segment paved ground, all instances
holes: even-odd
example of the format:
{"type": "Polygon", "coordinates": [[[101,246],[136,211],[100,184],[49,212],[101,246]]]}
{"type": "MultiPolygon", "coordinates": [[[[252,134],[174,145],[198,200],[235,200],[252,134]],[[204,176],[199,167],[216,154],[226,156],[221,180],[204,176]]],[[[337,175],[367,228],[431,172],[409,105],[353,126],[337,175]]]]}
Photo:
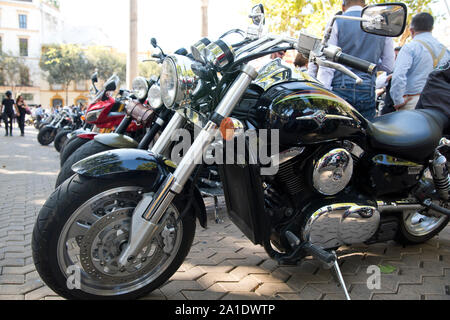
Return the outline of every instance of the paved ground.
{"type": "MultiPolygon", "coordinates": [[[[280,267],[266,255],[261,247],[253,246],[227,218],[224,224],[216,225],[211,220],[209,230],[198,229],[194,244],[188,259],[168,283],[145,299],[193,299],[225,300],[234,299],[340,299],[344,298],[330,271],[323,270],[317,262],[309,260],[296,267],[280,267]]],[[[31,256],[30,241],[34,222],[41,207],[52,190],[59,169],[58,156],[53,147],[42,147],[37,143],[35,129],[27,129],[27,137],[4,137],[2,128],[0,136],[0,299],[59,299],[56,295],[43,284],[35,270],[31,256]]],[[[394,243],[340,249],[342,270],[353,299],[450,299],[450,227],[425,245],[402,248],[394,243]],[[371,264],[393,268],[381,276],[381,290],[371,290],[367,289],[368,268],[371,264]]],[[[208,202],[209,212],[212,218],[212,202],[208,202]]]]}

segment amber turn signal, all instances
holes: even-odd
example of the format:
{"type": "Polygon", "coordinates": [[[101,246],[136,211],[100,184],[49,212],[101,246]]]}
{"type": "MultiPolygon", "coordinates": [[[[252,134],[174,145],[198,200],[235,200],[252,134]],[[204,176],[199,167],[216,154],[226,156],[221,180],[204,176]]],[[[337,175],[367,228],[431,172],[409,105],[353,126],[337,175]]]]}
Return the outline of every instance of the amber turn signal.
{"type": "Polygon", "coordinates": [[[224,140],[229,141],[233,140],[238,134],[243,133],[244,129],[244,128],[243,124],[239,120],[232,118],[225,118],[222,122],[220,127],[220,131],[222,136],[224,140]]]}

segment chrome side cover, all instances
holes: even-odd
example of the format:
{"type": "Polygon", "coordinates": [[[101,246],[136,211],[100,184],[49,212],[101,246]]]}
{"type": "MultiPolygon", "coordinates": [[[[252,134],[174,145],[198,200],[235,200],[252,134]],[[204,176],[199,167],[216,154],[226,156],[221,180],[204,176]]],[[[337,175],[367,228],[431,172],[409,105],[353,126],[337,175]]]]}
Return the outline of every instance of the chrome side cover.
{"type": "Polygon", "coordinates": [[[375,234],[378,229],[380,221],[380,214],[376,207],[368,206],[363,206],[352,203],[342,203],[326,206],[316,211],[309,219],[304,227],[303,233],[303,240],[308,241],[325,249],[330,249],[345,245],[349,245],[362,243],[368,240],[375,234]]]}
{"type": "Polygon", "coordinates": [[[334,149],[326,154],[315,163],[313,174],[313,184],[315,189],[320,193],[327,196],[332,196],[337,194],[346,188],[353,175],[353,159],[350,153],[344,149],[334,149]]]}

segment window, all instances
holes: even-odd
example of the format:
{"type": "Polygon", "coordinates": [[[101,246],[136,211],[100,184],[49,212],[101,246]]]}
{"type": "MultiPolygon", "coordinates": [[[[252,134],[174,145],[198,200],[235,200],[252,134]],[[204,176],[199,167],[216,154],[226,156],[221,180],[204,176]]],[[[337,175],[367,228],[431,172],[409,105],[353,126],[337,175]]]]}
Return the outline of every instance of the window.
{"type": "Polygon", "coordinates": [[[19,39],[19,43],[20,55],[21,56],[27,57],[28,55],[28,39],[21,39],[23,38],[19,39]]]}
{"type": "Polygon", "coordinates": [[[19,28],[23,29],[27,29],[27,15],[21,14],[19,14],[19,28]]]}
{"type": "Polygon", "coordinates": [[[2,54],[3,53],[2,48],[2,38],[0,35],[0,54],[2,54]]]}

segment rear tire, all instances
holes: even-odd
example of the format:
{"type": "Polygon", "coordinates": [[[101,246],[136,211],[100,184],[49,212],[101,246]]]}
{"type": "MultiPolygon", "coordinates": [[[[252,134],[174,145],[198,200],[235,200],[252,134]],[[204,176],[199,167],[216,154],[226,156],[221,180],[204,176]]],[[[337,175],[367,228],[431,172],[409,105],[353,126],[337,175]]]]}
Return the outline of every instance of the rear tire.
{"type": "Polygon", "coordinates": [[[67,135],[73,131],[71,130],[61,130],[56,136],[54,142],[54,146],[57,152],[61,152],[61,149],[62,151],[64,145],[68,138],[67,135]]]}
{"type": "Polygon", "coordinates": [[[56,129],[47,127],[44,127],[39,131],[38,138],[37,138],[39,143],[44,146],[48,146],[49,145],[54,141],[56,132],[56,129]]]}
{"type": "Polygon", "coordinates": [[[61,169],[56,182],[55,188],[57,188],[73,175],[76,173],[72,171],[72,166],[78,162],[86,158],[99,153],[107,151],[113,150],[114,148],[104,145],[94,140],[92,140],[82,146],[73,153],[65,162],[61,169]]]}
{"type": "MultiPolygon", "coordinates": [[[[33,259],[37,270],[43,281],[54,291],[63,297],[69,299],[136,299],[149,293],[163,285],[179,268],[189,252],[195,234],[196,224],[193,212],[189,212],[179,221],[171,218],[167,222],[167,227],[174,228],[171,234],[173,249],[168,249],[166,241],[161,243],[163,233],[157,233],[158,240],[151,241],[151,248],[156,243],[155,253],[150,254],[146,260],[142,259],[140,270],[147,268],[145,272],[138,274],[132,270],[131,276],[139,277],[134,280],[123,279],[121,284],[113,284],[103,278],[121,277],[121,273],[98,277],[90,275],[84,270],[81,254],[81,249],[86,247],[76,245],[80,236],[75,234],[85,233],[81,238],[88,237],[88,232],[92,231],[100,235],[94,227],[100,228],[100,218],[84,230],[71,233],[72,227],[77,228],[78,223],[83,223],[75,219],[85,219],[83,208],[91,209],[91,204],[102,203],[99,208],[107,204],[101,200],[111,201],[112,196],[125,198],[127,208],[133,208],[130,203],[138,202],[141,196],[134,191],[128,191],[129,197],[124,189],[140,190],[144,192],[150,192],[155,190],[149,190],[150,183],[144,178],[129,177],[120,179],[92,179],[76,175],[66,182],[51,195],[40,212],[33,233],[32,243],[33,259]],[[80,267],[80,263],[82,269],[80,273],[81,288],[72,290],[68,289],[68,277],[74,273],[69,271],[70,267],[80,267]],[[161,251],[166,252],[166,257],[161,251]],[[170,250],[167,254],[166,249],[170,250]]],[[[187,204],[179,198],[175,198],[171,207],[172,211],[170,218],[179,216],[187,204]]],[[[104,213],[103,217],[120,222],[117,218],[111,217],[114,213],[114,209],[104,213]]],[[[91,251],[102,245],[94,240],[91,244],[91,251]]],[[[113,237],[112,244],[118,243],[113,237]]],[[[116,251],[115,260],[118,255],[116,251]]],[[[97,258],[92,256],[91,260],[97,258]]]]}
{"type": "MultiPolygon", "coordinates": [[[[400,224],[396,239],[395,239],[399,244],[406,245],[415,245],[422,244],[430,240],[440,233],[449,223],[449,217],[443,217],[434,221],[431,218],[424,216],[424,219],[429,219],[428,221],[422,222],[423,227],[418,220],[416,225],[411,223],[411,215],[415,214],[411,212],[404,212],[400,214],[400,224]],[[426,231],[426,225],[432,226],[432,222],[436,225],[427,232],[426,231]]],[[[415,219],[419,219],[416,215],[415,219]]]]}
{"type": "Polygon", "coordinates": [[[81,147],[81,146],[93,140],[78,138],[80,137],[75,137],[67,142],[60,154],[60,166],[62,167],[68,158],[77,150],[81,147]]]}

